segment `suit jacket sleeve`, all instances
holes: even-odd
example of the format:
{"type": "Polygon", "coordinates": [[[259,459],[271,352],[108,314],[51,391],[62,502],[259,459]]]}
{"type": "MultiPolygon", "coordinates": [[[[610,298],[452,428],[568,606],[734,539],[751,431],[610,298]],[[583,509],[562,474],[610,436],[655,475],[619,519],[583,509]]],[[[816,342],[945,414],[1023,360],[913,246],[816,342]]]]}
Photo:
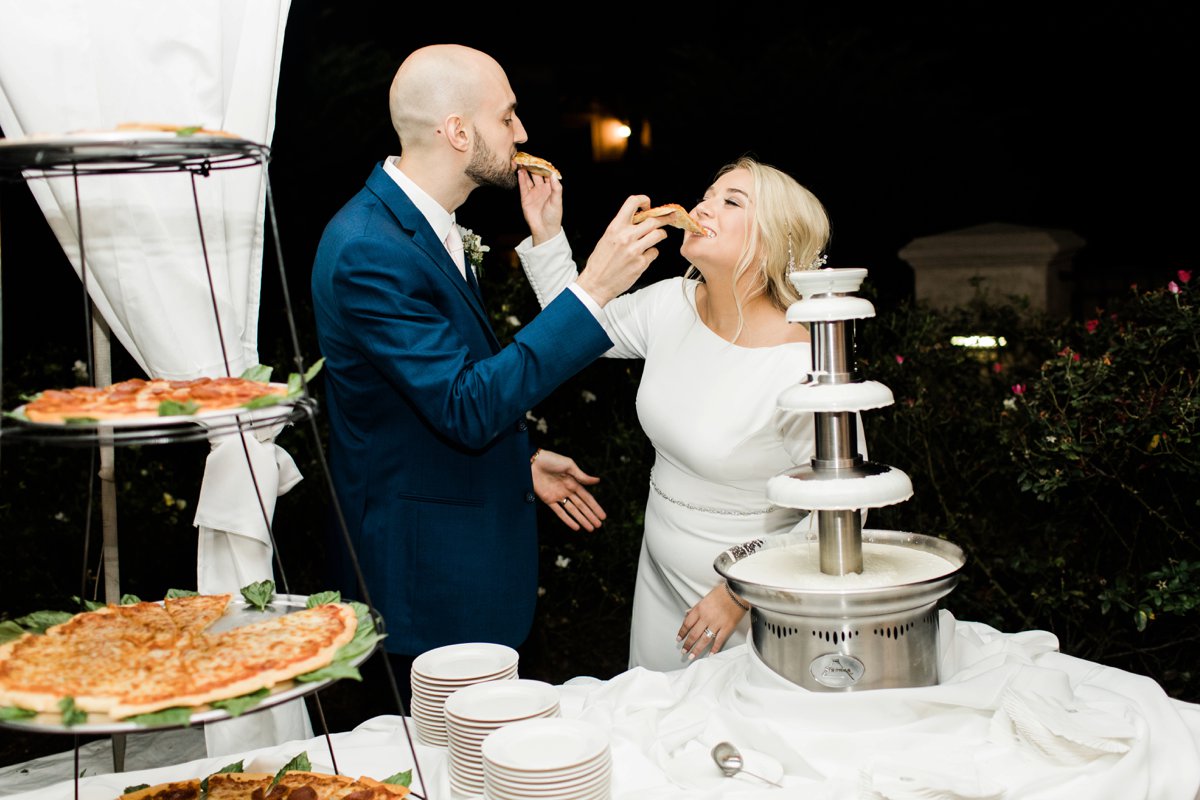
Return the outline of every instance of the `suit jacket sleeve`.
{"type": "Polygon", "coordinates": [[[482,448],[549,393],[604,352],[611,344],[603,329],[572,292],[562,293],[519,332],[512,344],[497,350],[491,330],[480,323],[458,285],[451,283],[441,271],[430,267],[431,257],[413,243],[384,236],[365,234],[348,239],[340,250],[332,288],[339,307],[342,334],[439,434],[468,448],[482,448]]]}

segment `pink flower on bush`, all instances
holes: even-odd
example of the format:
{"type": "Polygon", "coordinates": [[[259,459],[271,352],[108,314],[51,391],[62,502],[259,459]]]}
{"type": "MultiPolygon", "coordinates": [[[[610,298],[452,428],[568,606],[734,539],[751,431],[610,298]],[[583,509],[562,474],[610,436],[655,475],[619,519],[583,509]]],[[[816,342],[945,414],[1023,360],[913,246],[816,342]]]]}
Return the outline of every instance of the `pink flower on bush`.
{"type": "Polygon", "coordinates": [[[1186,284],[1190,282],[1191,276],[1191,271],[1187,270],[1177,270],[1177,277],[1181,283],[1186,284]]]}
{"type": "Polygon", "coordinates": [[[1085,322],[1085,328],[1089,334],[1093,334],[1098,328],[1100,323],[1098,319],[1090,319],[1085,322]]]}
{"type": "Polygon", "coordinates": [[[904,356],[898,354],[894,356],[897,363],[898,364],[903,364],[905,359],[904,356]]]}
{"type": "Polygon", "coordinates": [[[1020,396],[1024,394],[1026,390],[1025,384],[1019,384],[1012,385],[1011,389],[1014,394],[1020,396]]]}
{"type": "Polygon", "coordinates": [[[998,374],[1003,371],[1003,365],[999,362],[993,362],[992,369],[993,373],[998,374]]]}
{"type": "Polygon", "coordinates": [[[1178,284],[1174,281],[1170,281],[1167,285],[1168,290],[1173,294],[1179,294],[1180,288],[1178,284]]]}

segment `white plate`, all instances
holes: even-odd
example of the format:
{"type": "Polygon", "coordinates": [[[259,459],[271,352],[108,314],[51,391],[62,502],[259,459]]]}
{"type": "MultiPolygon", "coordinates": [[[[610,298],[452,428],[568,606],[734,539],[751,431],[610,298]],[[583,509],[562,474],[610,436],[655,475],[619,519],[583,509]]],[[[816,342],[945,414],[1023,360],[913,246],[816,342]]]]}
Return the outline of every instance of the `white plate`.
{"type": "Polygon", "coordinates": [[[518,677],[516,668],[493,675],[483,676],[452,682],[432,682],[420,679],[415,674],[410,682],[414,695],[422,696],[429,700],[441,703],[450,695],[463,688],[479,683],[503,680],[511,680],[518,677]]]}
{"type": "Polygon", "coordinates": [[[731,781],[769,787],[755,775],[774,782],[780,782],[784,772],[781,762],[769,755],[755,750],[739,746],[743,759],[744,771],[727,778],[711,757],[711,748],[693,740],[669,758],[661,759],[660,765],[671,782],[683,788],[702,790],[718,789],[723,786],[731,787],[731,781]]]}
{"type": "Polygon", "coordinates": [[[573,789],[561,789],[545,793],[530,793],[526,790],[512,790],[505,787],[484,783],[485,795],[489,800],[538,800],[542,798],[546,800],[605,800],[612,797],[611,781],[605,781],[593,786],[581,787],[573,789]]]}
{"type": "Polygon", "coordinates": [[[609,735],[596,725],[581,720],[560,718],[540,718],[518,721],[501,728],[489,736],[482,745],[482,756],[494,765],[520,772],[561,772],[568,771],[610,753],[609,735]]]}
{"type": "Polygon", "coordinates": [[[444,712],[448,719],[469,725],[473,723],[497,723],[515,721],[545,714],[559,705],[559,692],[554,686],[546,682],[528,679],[514,679],[475,684],[459,690],[448,697],[444,705],[444,712]]]}
{"type": "Polygon", "coordinates": [[[514,648],[492,643],[462,643],[435,648],[418,655],[413,662],[411,672],[433,682],[473,680],[505,673],[518,662],[519,656],[514,648]]]}
{"type": "Polygon", "coordinates": [[[588,771],[572,776],[538,780],[521,780],[498,774],[489,764],[485,763],[484,770],[485,785],[516,794],[525,793],[533,795],[567,791],[578,791],[611,782],[613,767],[610,761],[599,763],[588,771]]]}

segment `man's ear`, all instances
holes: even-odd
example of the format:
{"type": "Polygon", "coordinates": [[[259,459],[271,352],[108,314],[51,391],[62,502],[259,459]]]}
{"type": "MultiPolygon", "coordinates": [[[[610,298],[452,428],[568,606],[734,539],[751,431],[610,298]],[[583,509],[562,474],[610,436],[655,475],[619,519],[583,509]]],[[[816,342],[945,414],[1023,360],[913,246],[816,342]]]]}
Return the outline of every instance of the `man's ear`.
{"type": "Polygon", "coordinates": [[[447,141],[453,148],[462,152],[468,152],[471,146],[471,135],[466,121],[461,115],[451,114],[445,119],[443,127],[447,141]]]}

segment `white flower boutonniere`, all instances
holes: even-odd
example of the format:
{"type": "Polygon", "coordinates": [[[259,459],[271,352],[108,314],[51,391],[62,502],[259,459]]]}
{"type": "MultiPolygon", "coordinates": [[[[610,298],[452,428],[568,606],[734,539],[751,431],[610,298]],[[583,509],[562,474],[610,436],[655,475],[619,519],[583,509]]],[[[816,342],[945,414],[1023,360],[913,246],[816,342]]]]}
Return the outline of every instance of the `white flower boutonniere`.
{"type": "Polygon", "coordinates": [[[483,259],[483,255],[490,250],[489,246],[482,244],[481,237],[473,233],[471,229],[459,226],[461,236],[463,243],[465,256],[474,268],[478,271],[481,265],[483,259]]]}

